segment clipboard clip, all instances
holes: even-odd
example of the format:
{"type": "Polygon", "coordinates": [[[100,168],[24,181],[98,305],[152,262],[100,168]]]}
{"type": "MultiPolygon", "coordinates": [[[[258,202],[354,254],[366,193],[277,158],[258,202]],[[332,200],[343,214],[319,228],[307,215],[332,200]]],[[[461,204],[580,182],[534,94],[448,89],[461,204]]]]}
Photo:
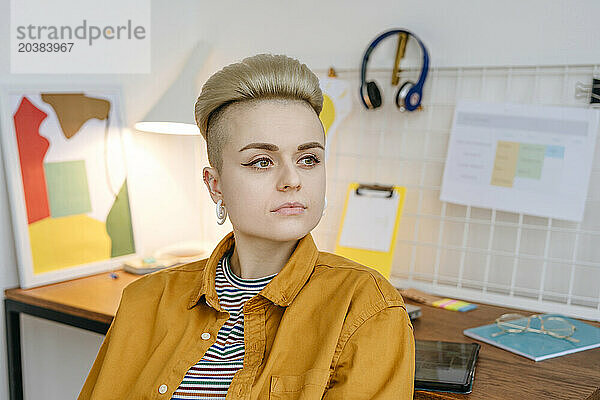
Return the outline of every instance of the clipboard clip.
{"type": "Polygon", "coordinates": [[[392,185],[388,186],[384,185],[372,184],[359,184],[355,191],[357,196],[358,195],[364,195],[360,193],[360,189],[367,190],[373,190],[378,191],[389,192],[388,198],[392,198],[393,196],[394,190],[394,186],[392,185]]]}

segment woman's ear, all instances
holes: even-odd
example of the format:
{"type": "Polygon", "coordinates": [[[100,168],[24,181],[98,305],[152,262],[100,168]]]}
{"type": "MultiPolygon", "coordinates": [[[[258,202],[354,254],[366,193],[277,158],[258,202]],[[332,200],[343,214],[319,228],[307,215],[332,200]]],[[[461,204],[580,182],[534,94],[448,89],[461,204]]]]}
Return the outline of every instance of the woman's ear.
{"type": "Polygon", "coordinates": [[[217,170],[213,168],[209,167],[205,167],[203,170],[203,179],[211,197],[216,204],[219,199],[223,198],[220,185],[220,178],[217,170]]]}

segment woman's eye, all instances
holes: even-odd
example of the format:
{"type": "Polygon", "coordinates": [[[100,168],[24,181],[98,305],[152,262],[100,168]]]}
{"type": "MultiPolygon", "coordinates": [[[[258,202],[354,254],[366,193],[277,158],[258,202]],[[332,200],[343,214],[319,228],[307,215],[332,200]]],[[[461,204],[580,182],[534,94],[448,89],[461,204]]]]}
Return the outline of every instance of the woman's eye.
{"type": "Polygon", "coordinates": [[[269,159],[265,158],[260,158],[249,164],[255,168],[260,169],[264,169],[268,167],[270,165],[267,163],[271,162],[269,159]]]}
{"type": "Polygon", "coordinates": [[[311,155],[302,159],[303,160],[312,160],[311,162],[307,164],[305,162],[305,165],[309,166],[313,166],[319,163],[321,161],[316,157],[311,155]]]}

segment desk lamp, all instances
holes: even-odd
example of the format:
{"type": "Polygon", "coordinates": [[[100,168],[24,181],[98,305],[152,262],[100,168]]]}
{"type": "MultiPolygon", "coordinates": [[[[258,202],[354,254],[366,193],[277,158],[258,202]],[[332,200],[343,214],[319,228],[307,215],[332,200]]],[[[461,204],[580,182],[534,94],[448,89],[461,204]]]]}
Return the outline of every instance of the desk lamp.
{"type": "Polygon", "coordinates": [[[135,124],[135,129],[139,131],[154,133],[184,135],[200,135],[200,132],[195,122],[193,106],[198,95],[195,85],[195,77],[207,58],[211,47],[205,42],[200,40],[192,50],[182,70],[176,79],[159,100],[143,119],[135,124]]]}
{"type": "MultiPolygon", "coordinates": [[[[144,118],[135,124],[135,129],[141,132],[180,135],[200,135],[200,131],[195,122],[194,115],[194,104],[198,95],[196,90],[195,79],[199,71],[209,55],[210,47],[206,42],[199,41],[192,50],[183,68],[175,80],[144,118]]],[[[147,273],[177,264],[188,262],[206,257],[206,243],[193,241],[187,241],[173,244],[157,250],[152,257],[133,260],[124,265],[124,270],[138,274],[147,273]]]]}

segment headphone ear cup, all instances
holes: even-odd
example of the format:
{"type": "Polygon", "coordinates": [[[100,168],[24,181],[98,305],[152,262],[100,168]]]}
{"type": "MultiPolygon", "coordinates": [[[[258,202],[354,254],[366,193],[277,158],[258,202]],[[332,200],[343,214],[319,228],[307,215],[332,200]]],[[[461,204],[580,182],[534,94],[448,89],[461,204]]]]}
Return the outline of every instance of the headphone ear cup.
{"type": "Polygon", "coordinates": [[[415,84],[412,82],[408,81],[401,85],[401,86],[397,92],[395,99],[396,106],[401,110],[399,111],[405,111],[406,109],[406,98],[409,91],[415,84]]]}
{"type": "Polygon", "coordinates": [[[380,107],[382,103],[381,96],[380,92],[377,85],[374,81],[370,81],[366,83],[366,91],[371,108],[376,108],[380,107]]]}

